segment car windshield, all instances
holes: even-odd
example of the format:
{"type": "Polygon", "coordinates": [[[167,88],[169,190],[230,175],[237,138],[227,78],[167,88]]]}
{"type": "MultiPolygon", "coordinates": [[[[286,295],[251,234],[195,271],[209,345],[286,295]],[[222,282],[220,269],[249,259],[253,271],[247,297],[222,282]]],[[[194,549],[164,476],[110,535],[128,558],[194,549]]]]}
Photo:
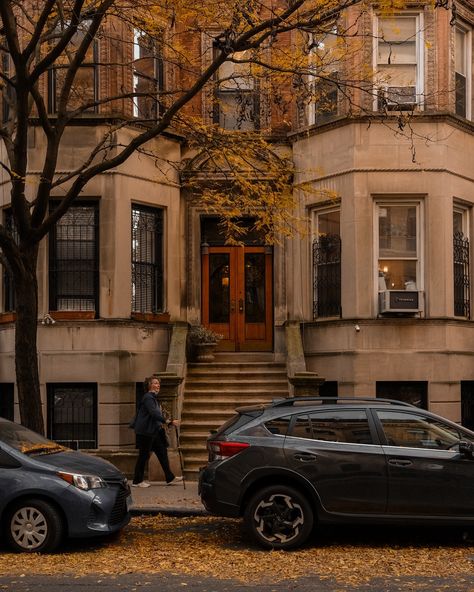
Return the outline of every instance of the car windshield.
{"type": "Polygon", "coordinates": [[[19,424],[14,423],[3,419],[0,422],[0,441],[25,454],[30,455],[50,454],[68,450],[68,449],[19,424]]]}

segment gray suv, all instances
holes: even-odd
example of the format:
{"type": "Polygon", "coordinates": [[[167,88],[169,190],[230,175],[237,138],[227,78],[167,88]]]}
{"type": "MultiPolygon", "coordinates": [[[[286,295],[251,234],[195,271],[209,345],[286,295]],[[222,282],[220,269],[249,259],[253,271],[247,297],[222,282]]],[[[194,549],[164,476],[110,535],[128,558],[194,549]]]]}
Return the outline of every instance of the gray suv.
{"type": "Polygon", "coordinates": [[[205,507],[213,514],[232,517],[243,516],[246,527],[257,543],[267,548],[288,549],[302,545],[309,537],[315,524],[345,523],[474,525],[474,433],[452,422],[414,406],[387,399],[323,399],[316,397],[279,399],[268,406],[242,408],[208,440],[209,462],[200,472],[199,491],[205,507]]]}

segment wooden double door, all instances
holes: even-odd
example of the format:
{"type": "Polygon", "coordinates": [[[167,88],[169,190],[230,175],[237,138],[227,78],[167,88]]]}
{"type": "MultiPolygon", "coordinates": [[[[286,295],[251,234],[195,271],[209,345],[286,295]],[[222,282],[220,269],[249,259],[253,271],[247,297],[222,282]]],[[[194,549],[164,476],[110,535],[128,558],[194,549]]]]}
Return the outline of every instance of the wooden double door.
{"type": "Polygon", "coordinates": [[[219,349],[230,351],[271,351],[273,346],[273,324],[272,257],[271,249],[255,246],[217,246],[208,248],[202,256],[202,323],[223,336],[219,349]]]}

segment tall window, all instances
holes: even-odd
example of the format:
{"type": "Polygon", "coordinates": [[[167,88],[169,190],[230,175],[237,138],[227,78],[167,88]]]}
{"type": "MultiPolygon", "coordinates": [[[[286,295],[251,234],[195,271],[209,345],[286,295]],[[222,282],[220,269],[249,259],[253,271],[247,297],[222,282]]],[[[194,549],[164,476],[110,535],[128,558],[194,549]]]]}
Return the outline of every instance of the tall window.
{"type": "Polygon", "coordinates": [[[471,48],[471,31],[460,24],[457,24],[455,30],[455,111],[457,115],[469,118],[471,117],[471,57],[472,53],[471,48]]]}
{"type": "Polygon", "coordinates": [[[132,312],[155,313],[163,310],[163,210],[155,209],[134,205],[132,209],[132,312]]]}
{"type": "Polygon", "coordinates": [[[313,240],[313,318],[337,316],[341,316],[341,248],[340,225],[340,213],[339,209],[317,212],[315,218],[315,236],[313,240]]]}
{"type": "Polygon", "coordinates": [[[133,115],[139,119],[152,120],[156,120],[160,114],[160,93],[164,88],[164,63],[162,53],[162,46],[154,39],[143,31],[136,29],[134,31],[133,56],[134,60],[133,83],[133,92],[139,94],[133,100],[133,115]]]}
{"type": "Polygon", "coordinates": [[[9,420],[14,421],[14,383],[0,383],[0,416],[9,420]]]}
{"type": "Polygon", "coordinates": [[[454,300],[454,315],[462,317],[470,318],[470,251],[468,210],[460,206],[456,206],[453,211],[453,278],[454,300]]]}
{"type": "Polygon", "coordinates": [[[48,437],[57,442],[74,449],[92,449],[97,448],[97,385],[93,383],[67,383],[63,384],[47,384],[48,408],[48,437]]]}
{"type": "MultiPolygon", "coordinates": [[[[93,104],[98,98],[98,40],[93,40],[88,49],[85,57],[78,69],[71,89],[67,109],[71,111],[86,105],[90,104],[85,112],[96,112],[98,107],[93,104]]],[[[58,102],[66,77],[68,69],[74,56],[88,32],[89,22],[85,21],[73,37],[69,44],[66,52],[59,56],[54,65],[49,71],[48,75],[49,95],[48,108],[50,113],[56,113],[58,109],[58,102]]]]}
{"type": "Polygon", "coordinates": [[[377,203],[378,232],[378,291],[393,290],[420,290],[420,273],[419,268],[420,264],[419,227],[419,203],[377,203]]]}
{"type": "Polygon", "coordinates": [[[214,101],[213,121],[224,129],[246,131],[258,129],[259,125],[259,97],[257,83],[251,72],[251,67],[248,61],[249,53],[244,51],[233,54],[232,61],[225,62],[219,69],[216,78],[216,85],[214,101]]]}
{"type": "Polygon", "coordinates": [[[309,125],[323,123],[329,120],[334,116],[338,114],[338,89],[337,85],[338,73],[340,66],[341,54],[341,50],[338,43],[337,31],[334,27],[331,31],[317,38],[311,37],[310,42],[311,51],[309,56],[310,64],[310,70],[314,72],[309,81],[310,85],[311,101],[308,112],[308,121],[309,125]]]}
{"type": "Polygon", "coordinates": [[[93,311],[98,312],[98,261],[99,257],[98,226],[98,203],[72,206],[56,225],[50,237],[50,260],[49,273],[50,295],[50,310],[93,311]]]}
{"type": "Polygon", "coordinates": [[[423,91],[423,47],[421,15],[396,15],[398,16],[379,17],[376,21],[375,49],[374,53],[376,61],[375,66],[378,91],[378,110],[409,110],[420,104],[423,91]]]}

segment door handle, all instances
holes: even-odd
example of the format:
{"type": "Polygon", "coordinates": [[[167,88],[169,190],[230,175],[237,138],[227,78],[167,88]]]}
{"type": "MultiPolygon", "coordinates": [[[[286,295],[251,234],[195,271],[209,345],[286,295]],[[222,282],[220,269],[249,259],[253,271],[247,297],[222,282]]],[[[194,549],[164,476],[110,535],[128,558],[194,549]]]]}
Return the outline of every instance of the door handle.
{"type": "Polygon", "coordinates": [[[393,466],[403,467],[407,467],[413,465],[413,461],[406,459],[389,459],[388,463],[393,466]]]}
{"type": "Polygon", "coordinates": [[[294,454],[294,459],[297,460],[304,462],[313,462],[317,460],[317,456],[313,454],[307,453],[296,453],[298,454],[294,454]]]}
{"type": "Polygon", "coordinates": [[[240,299],[239,300],[239,312],[242,313],[244,312],[244,302],[242,298],[240,299]]]}

